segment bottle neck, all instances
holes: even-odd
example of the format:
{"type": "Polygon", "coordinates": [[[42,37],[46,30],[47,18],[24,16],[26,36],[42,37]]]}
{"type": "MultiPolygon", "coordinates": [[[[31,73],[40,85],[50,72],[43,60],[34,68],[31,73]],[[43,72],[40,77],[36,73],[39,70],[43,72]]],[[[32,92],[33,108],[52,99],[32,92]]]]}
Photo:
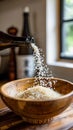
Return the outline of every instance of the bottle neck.
{"type": "Polygon", "coordinates": [[[23,16],[23,27],[22,36],[26,37],[30,36],[29,21],[29,13],[24,13],[23,16]]]}

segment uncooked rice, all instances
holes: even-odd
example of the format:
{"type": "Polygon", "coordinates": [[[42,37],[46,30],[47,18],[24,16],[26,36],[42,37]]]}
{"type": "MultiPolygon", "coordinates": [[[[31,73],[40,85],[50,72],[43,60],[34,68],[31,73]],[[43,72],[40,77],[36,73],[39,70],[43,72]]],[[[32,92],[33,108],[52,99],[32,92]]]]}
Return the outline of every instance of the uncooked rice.
{"type": "Polygon", "coordinates": [[[62,96],[61,94],[55,91],[51,88],[47,87],[43,87],[38,85],[36,86],[31,87],[24,91],[20,92],[16,95],[16,97],[28,100],[43,100],[54,99],[59,97],[62,96]]]}

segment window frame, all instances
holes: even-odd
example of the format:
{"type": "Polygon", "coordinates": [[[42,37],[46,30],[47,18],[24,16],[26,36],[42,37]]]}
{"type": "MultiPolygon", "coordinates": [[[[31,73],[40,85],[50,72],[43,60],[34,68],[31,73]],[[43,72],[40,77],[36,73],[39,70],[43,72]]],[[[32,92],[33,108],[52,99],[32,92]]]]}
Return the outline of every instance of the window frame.
{"type": "Polygon", "coordinates": [[[60,59],[65,59],[72,60],[73,59],[73,55],[72,57],[70,56],[62,56],[61,54],[63,51],[63,40],[62,36],[63,30],[63,24],[68,22],[72,22],[73,20],[73,19],[69,19],[65,20],[63,19],[64,9],[64,0],[60,0],[60,59]]]}

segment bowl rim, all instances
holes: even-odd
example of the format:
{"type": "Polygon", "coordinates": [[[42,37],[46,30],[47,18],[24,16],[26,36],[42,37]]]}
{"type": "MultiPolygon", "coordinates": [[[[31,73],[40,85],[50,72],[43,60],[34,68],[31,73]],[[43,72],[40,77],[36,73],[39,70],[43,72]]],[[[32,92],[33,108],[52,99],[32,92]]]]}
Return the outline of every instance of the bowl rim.
{"type": "MultiPolygon", "coordinates": [[[[39,100],[29,100],[21,98],[13,97],[6,94],[3,90],[7,85],[14,82],[15,83],[19,81],[23,81],[27,79],[34,79],[34,77],[30,78],[27,78],[19,79],[11,81],[8,82],[1,86],[0,90],[1,98],[2,96],[15,100],[25,102],[46,102],[51,101],[60,100],[64,98],[64,99],[68,97],[68,96],[72,96],[73,95],[73,91],[72,91],[69,93],[65,95],[63,95],[60,97],[53,99],[41,100],[37,101],[39,100]]],[[[72,85],[73,85],[73,83],[72,82],[61,78],[59,78],[55,77],[57,78],[51,77],[48,78],[53,79],[64,81],[72,85]]]]}

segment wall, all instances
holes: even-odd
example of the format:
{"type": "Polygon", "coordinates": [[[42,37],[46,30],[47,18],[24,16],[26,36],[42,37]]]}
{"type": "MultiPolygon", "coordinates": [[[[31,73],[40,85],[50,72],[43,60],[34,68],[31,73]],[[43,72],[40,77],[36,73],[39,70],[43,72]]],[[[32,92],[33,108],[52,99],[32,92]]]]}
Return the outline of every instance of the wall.
{"type": "Polygon", "coordinates": [[[47,63],[50,63],[56,60],[58,55],[58,48],[57,33],[57,2],[59,1],[55,0],[46,0],[46,33],[47,31],[46,36],[46,41],[47,45],[46,43],[46,48],[47,52],[46,50],[47,59],[47,63]]]}

